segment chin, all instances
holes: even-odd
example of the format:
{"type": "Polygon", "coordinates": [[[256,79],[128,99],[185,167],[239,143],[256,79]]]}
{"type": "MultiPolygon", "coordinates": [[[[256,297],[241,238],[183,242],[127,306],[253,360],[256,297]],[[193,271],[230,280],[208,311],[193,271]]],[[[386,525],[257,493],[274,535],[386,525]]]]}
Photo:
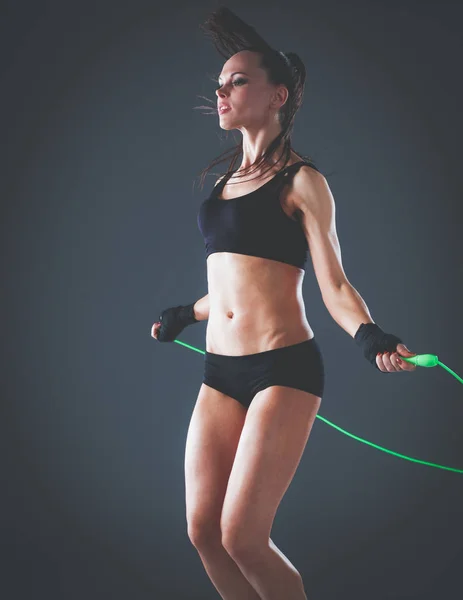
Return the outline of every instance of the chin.
{"type": "Polygon", "coordinates": [[[228,130],[239,129],[239,126],[238,126],[230,120],[226,121],[228,120],[222,119],[224,120],[219,121],[219,126],[224,130],[228,130]]]}

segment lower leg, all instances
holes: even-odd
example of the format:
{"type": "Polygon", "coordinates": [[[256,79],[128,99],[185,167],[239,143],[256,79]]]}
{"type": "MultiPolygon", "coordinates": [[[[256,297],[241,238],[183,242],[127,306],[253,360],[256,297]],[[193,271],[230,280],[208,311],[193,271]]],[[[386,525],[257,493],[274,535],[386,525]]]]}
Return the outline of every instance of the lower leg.
{"type": "Polygon", "coordinates": [[[197,550],[206,571],[213,584],[221,596],[225,600],[261,600],[261,597],[247,580],[238,566],[222,545],[219,540],[217,543],[204,546],[197,550]]]}
{"type": "Polygon", "coordinates": [[[297,600],[307,600],[301,575],[288,559],[269,538],[268,545],[255,549],[235,554],[235,561],[247,579],[258,593],[262,600],[297,600]]]}

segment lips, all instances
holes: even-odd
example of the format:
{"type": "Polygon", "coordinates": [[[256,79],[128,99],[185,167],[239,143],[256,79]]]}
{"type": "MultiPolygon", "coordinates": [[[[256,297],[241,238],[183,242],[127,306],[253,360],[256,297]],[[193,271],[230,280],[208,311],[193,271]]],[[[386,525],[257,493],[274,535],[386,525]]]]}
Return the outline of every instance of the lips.
{"type": "Polygon", "coordinates": [[[218,113],[221,114],[228,111],[229,110],[231,110],[231,107],[228,105],[222,104],[218,106],[218,113]]]}

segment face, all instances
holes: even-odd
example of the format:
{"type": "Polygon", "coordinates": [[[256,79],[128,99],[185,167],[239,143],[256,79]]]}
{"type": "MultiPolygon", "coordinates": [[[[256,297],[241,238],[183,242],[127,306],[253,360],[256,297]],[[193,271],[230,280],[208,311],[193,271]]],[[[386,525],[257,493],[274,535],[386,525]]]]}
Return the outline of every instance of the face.
{"type": "Polygon", "coordinates": [[[258,66],[261,57],[258,53],[250,51],[241,51],[230,58],[224,65],[220,75],[216,92],[217,96],[217,105],[224,103],[232,108],[224,113],[218,113],[219,123],[222,128],[227,130],[234,129],[259,128],[264,127],[271,121],[287,98],[287,89],[284,85],[276,86],[268,83],[266,71],[258,66]]]}

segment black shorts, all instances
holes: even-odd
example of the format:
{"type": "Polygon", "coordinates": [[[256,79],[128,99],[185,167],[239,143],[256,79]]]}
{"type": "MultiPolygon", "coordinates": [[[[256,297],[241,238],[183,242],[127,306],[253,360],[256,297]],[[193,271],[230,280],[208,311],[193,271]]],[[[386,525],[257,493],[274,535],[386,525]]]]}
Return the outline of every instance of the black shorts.
{"type": "Polygon", "coordinates": [[[257,393],[273,385],[286,386],[309,392],[320,397],[323,396],[325,375],[323,359],[319,346],[314,337],[300,343],[254,354],[235,356],[224,355],[205,352],[203,383],[239,401],[244,407],[249,408],[253,398],[257,393]]]}

